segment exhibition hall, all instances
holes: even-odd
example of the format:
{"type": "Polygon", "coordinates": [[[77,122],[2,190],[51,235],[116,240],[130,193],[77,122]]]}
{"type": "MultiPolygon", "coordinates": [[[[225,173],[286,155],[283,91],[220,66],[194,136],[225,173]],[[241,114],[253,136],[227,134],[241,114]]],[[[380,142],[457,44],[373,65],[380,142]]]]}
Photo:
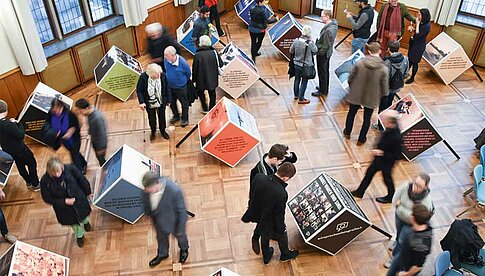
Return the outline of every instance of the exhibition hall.
{"type": "Polygon", "coordinates": [[[200,275],[215,276],[260,275],[387,275],[485,275],[485,11],[484,0],[433,1],[418,0],[6,0],[0,12],[0,275],[200,275]]]}

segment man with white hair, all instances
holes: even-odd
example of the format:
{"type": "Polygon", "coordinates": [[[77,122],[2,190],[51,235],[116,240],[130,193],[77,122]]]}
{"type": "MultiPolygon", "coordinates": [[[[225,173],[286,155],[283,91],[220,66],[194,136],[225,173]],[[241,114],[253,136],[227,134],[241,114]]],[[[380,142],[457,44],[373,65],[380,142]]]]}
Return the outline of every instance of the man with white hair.
{"type": "Polygon", "coordinates": [[[175,48],[172,46],[168,46],[164,52],[164,60],[166,72],[167,85],[171,93],[172,100],[171,107],[173,113],[173,117],[170,122],[172,124],[182,119],[181,126],[185,128],[188,124],[188,111],[189,105],[187,84],[190,80],[191,76],[191,70],[187,61],[181,56],[177,54],[175,48]],[[182,112],[181,119],[176,103],[177,99],[180,101],[182,108],[182,112]]]}
{"type": "Polygon", "coordinates": [[[167,82],[165,74],[159,65],[154,63],[147,65],[146,70],[139,78],[136,89],[140,108],[146,110],[151,130],[150,142],[155,139],[157,120],[157,113],[158,115],[158,122],[160,133],[164,139],[168,140],[169,136],[166,131],[165,107],[171,103],[171,94],[167,86],[167,82]]]}
{"type": "Polygon", "coordinates": [[[147,53],[151,56],[152,62],[161,66],[164,71],[165,71],[163,60],[164,53],[165,49],[169,46],[173,46],[178,54],[182,53],[179,45],[173,37],[171,36],[166,27],[163,27],[160,23],[156,22],[146,26],[145,29],[147,36],[147,53]]]}

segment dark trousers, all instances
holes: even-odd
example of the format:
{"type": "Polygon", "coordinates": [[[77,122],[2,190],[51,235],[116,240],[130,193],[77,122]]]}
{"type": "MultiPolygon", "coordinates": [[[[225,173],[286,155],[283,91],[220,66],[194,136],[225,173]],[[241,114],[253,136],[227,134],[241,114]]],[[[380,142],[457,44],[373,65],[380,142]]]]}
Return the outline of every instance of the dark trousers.
{"type": "Polygon", "coordinates": [[[330,58],[324,57],[326,56],[317,55],[316,59],[317,65],[317,69],[319,80],[319,91],[317,92],[324,94],[328,94],[329,92],[329,64],[330,58]]]}
{"type": "MultiPolygon", "coordinates": [[[[366,140],[366,136],[368,132],[370,124],[373,111],[373,109],[365,107],[364,106],[364,111],[363,122],[359,136],[358,141],[361,142],[365,142],[366,140]]],[[[344,133],[347,135],[350,135],[352,131],[355,117],[357,112],[360,108],[360,105],[358,105],[350,104],[350,108],[348,113],[347,114],[344,133]]]]}
{"type": "Polygon", "coordinates": [[[370,166],[367,170],[363,179],[357,190],[359,194],[364,194],[366,190],[369,186],[374,176],[378,171],[382,171],[384,182],[388,190],[388,193],[386,197],[391,198],[393,197],[395,190],[392,175],[392,171],[395,162],[389,163],[389,161],[384,160],[380,157],[376,157],[373,161],[370,166]]]}
{"type": "MultiPolygon", "coordinates": [[[[157,244],[158,242],[157,256],[168,256],[169,254],[169,235],[168,233],[164,233],[158,230],[156,231],[157,235],[157,244]]],[[[186,250],[189,248],[188,241],[187,237],[185,232],[175,236],[177,239],[179,248],[182,250],[186,250]]]]}
{"type": "Polygon", "coordinates": [[[220,16],[217,7],[217,5],[214,5],[210,7],[210,20],[211,22],[215,21],[216,28],[219,36],[220,36],[225,33],[224,32],[221,27],[220,20],[220,16]]]}
{"type": "Polygon", "coordinates": [[[411,63],[411,61],[409,66],[412,67],[412,72],[411,79],[414,79],[418,71],[419,67],[419,63],[411,63]]]}
{"type": "MultiPolygon", "coordinates": [[[[394,97],[395,97],[396,93],[400,91],[400,89],[396,90],[390,91],[388,96],[385,96],[381,98],[379,106],[378,113],[379,114],[383,111],[390,107],[392,105],[394,97]]],[[[383,127],[380,121],[378,119],[378,126],[380,130],[383,130],[383,127]]]]}
{"type": "Polygon", "coordinates": [[[176,102],[179,100],[181,104],[182,108],[182,115],[181,117],[182,121],[187,122],[188,120],[188,114],[189,104],[187,94],[188,94],[187,90],[187,86],[185,86],[179,89],[177,89],[171,88],[172,94],[172,98],[171,109],[173,113],[174,119],[178,119],[180,118],[180,114],[178,110],[176,102]]]}
{"type": "Polygon", "coordinates": [[[155,134],[157,125],[157,113],[158,115],[158,123],[159,129],[161,133],[165,133],[166,131],[165,107],[165,106],[166,105],[163,105],[157,108],[146,108],[146,110],[148,117],[150,127],[152,135],[153,134],[155,134]]]}
{"type": "Polygon", "coordinates": [[[307,88],[308,80],[308,79],[302,77],[302,75],[303,67],[296,65],[294,65],[294,73],[295,71],[294,80],[294,88],[293,86],[294,93],[294,97],[296,97],[301,101],[305,100],[305,93],[307,88]]]}
{"type": "Polygon", "coordinates": [[[96,157],[100,166],[102,166],[106,161],[105,157],[106,153],[106,148],[104,149],[98,149],[94,148],[96,157]]]}
{"type": "Polygon", "coordinates": [[[24,151],[20,153],[12,155],[18,169],[19,173],[27,184],[35,186],[39,185],[39,181],[37,173],[37,165],[36,160],[33,154],[29,148],[25,147],[24,151]]]}
{"type": "Polygon", "coordinates": [[[81,143],[80,139],[75,139],[77,138],[72,137],[72,143],[69,147],[66,142],[67,141],[63,141],[64,146],[69,150],[73,164],[81,171],[84,171],[85,167],[87,166],[87,162],[83,156],[80,152],[80,147],[81,143]]]}
{"type": "Polygon", "coordinates": [[[260,49],[262,45],[263,40],[265,35],[265,32],[257,33],[250,32],[251,42],[251,55],[253,60],[255,60],[256,56],[260,49]]]}
{"type": "Polygon", "coordinates": [[[261,237],[261,249],[263,254],[263,258],[265,259],[269,259],[270,255],[270,249],[269,242],[270,244],[270,239],[276,240],[278,243],[279,248],[282,256],[288,255],[290,252],[288,245],[288,238],[286,230],[281,236],[277,238],[273,238],[262,236],[261,237]]]}
{"type": "Polygon", "coordinates": [[[259,240],[261,236],[261,234],[260,230],[258,226],[260,225],[258,224],[256,224],[255,229],[254,228],[252,239],[256,239],[259,240]]]}
{"type": "Polygon", "coordinates": [[[7,226],[5,217],[3,212],[1,208],[0,209],[0,232],[4,237],[8,232],[8,228],[7,226]]]}
{"type": "Polygon", "coordinates": [[[216,94],[215,89],[211,89],[213,90],[208,90],[209,100],[209,106],[207,106],[206,98],[205,94],[205,90],[197,90],[198,95],[200,99],[201,104],[203,111],[208,111],[214,107],[215,106],[216,98],[216,94]]]}

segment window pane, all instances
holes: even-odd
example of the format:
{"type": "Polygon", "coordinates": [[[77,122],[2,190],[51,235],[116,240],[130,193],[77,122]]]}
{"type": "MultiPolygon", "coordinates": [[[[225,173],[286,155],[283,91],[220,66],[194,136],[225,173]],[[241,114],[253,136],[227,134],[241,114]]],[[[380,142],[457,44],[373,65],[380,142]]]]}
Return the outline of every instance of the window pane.
{"type": "Polygon", "coordinates": [[[460,11],[481,16],[485,16],[485,1],[481,0],[463,0],[462,4],[460,8],[460,11]]]}
{"type": "Polygon", "coordinates": [[[316,0],[315,3],[315,7],[318,9],[332,9],[332,0],[316,0]]]}
{"type": "Polygon", "coordinates": [[[113,14],[113,10],[111,0],[89,0],[89,5],[91,13],[92,18],[94,22],[111,15],[113,14]]]}
{"type": "Polygon", "coordinates": [[[63,34],[66,34],[81,28],[85,26],[85,23],[80,4],[79,0],[55,0],[54,3],[63,34]]]}
{"type": "Polygon", "coordinates": [[[53,33],[43,0],[29,0],[29,6],[35,22],[37,31],[40,37],[41,43],[45,43],[50,41],[54,39],[53,33]]]}

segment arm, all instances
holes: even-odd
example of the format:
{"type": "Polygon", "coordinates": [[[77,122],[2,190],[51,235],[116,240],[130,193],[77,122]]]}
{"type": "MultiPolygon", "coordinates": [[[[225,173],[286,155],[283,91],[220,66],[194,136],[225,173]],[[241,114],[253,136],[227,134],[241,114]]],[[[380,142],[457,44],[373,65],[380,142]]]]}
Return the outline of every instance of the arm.
{"type": "Polygon", "coordinates": [[[171,103],[172,99],[171,96],[171,92],[168,87],[165,73],[162,72],[161,75],[161,84],[163,89],[162,90],[162,103],[163,103],[165,99],[165,104],[167,104],[171,103]]]}
{"type": "Polygon", "coordinates": [[[429,23],[427,24],[421,25],[417,28],[416,29],[415,35],[413,36],[413,40],[424,39],[425,39],[428,34],[429,34],[430,30],[429,23]]]}
{"type": "Polygon", "coordinates": [[[146,101],[144,97],[144,91],[146,88],[146,82],[144,77],[146,73],[143,73],[140,77],[137,83],[136,89],[138,101],[140,105],[143,104],[145,104],[146,101]]]}
{"type": "Polygon", "coordinates": [[[67,206],[65,203],[65,198],[53,198],[47,184],[48,180],[47,181],[47,176],[44,176],[41,181],[41,195],[44,201],[45,202],[55,207],[63,207],[67,206]]]}
{"type": "Polygon", "coordinates": [[[295,44],[297,40],[295,40],[290,47],[290,51],[289,49],[290,54],[294,54],[295,50],[295,44]]]}
{"type": "Polygon", "coordinates": [[[318,53],[321,55],[326,55],[326,53],[328,49],[330,46],[330,31],[326,30],[328,31],[325,31],[317,44],[318,49],[318,53]],[[321,47],[318,47],[319,46],[321,47]]]}
{"type": "Polygon", "coordinates": [[[193,60],[192,68],[193,72],[192,77],[193,75],[192,81],[195,82],[196,82],[198,76],[199,58],[200,52],[198,53],[196,53],[193,60]]]}
{"type": "Polygon", "coordinates": [[[389,95],[389,69],[388,71],[386,67],[386,70],[383,70],[383,74],[381,78],[380,85],[381,93],[380,97],[386,96],[389,95]]]}
{"type": "Polygon", "coordinates": [[[405,57],[404,67],[404,71],[403,75],[405,79],[406,78],[409,76],[409,61],[407,57],[405,57]]]}
{"type": "Polygon", "coordinates": [[[361,28],[367,21],[369,19],[367,14],[366,13],[362,13],[358,20],[356,22],[353,17],[349,17],[348,20],[350,24],[351,22],[352,28],[352,29],[357,30],[361,28]]]}
{"type": "Polygon", "coordinates": [[[12,123],[14,127],[10,128],[10,133],[13,137],[14,139],[23,140],[25,136],[25,134],[23,126],[21,123],[17,123],[11,122],[12,123]]]}
{"type": "Polygon", "coordinates": [[[177,187],[177,192],[175,200],[177,222],[177,226],[176,229],[177,233],[175,234],[180,234],[185,232],[186,227],[187,215],[187,211],[184,200],[183,195],[181,190],[177,187]]]}
{"type": "Polygon", "coordinates": [[[274,217],[274,223],[275,231],[276,235],[280,235],[283,234],[286,228],[285,221],[285,211],[287,199],[287,196],[277,201],[274,211],[275,216],[274,217]]]}
{"type": "Polygon", "coordinates": [[[309,41],[308,44],[308,46],[312,54],[313,55],[314,55],[318,52],[318,48],[317,47],[313,41],[309,41]]]}
{"type": "Polygon", "coordinates": [[[406,186],[406,185],[403,184],[397,189],[392,199],[392,204],[396,209],[400,204],[400,199],[404,190],[406,190],[401,187],[406,186]]]}
{"type": "Polygon", "coordinates": [[[90,195],[91,193],[91,189],[89,181],[86,178],[76,166],[72,165],[69,165],[65,167],[67,168],[65,169],[69,168],[69,171],[74,177],[77,181],[77,183],[81,188],[86,196],[90,195]]]}
{"type": "Polygon", "coordinates": [[[350,86],[354,80],[355,78],[356,73],[357,75],[358,69],[359,66],[356,63],[356,65],[351,67],[349,74],[348,81],[347,79],[349,86],[350,86]]]}
{"type": "Polygon", "coordinates": [[[191,79],[191,73],[192,75],[191,69],[187,61],[185,60],[184,59],[182,64],[184,71],[184,72],[187,78],[187,79],[191,79]]]}

